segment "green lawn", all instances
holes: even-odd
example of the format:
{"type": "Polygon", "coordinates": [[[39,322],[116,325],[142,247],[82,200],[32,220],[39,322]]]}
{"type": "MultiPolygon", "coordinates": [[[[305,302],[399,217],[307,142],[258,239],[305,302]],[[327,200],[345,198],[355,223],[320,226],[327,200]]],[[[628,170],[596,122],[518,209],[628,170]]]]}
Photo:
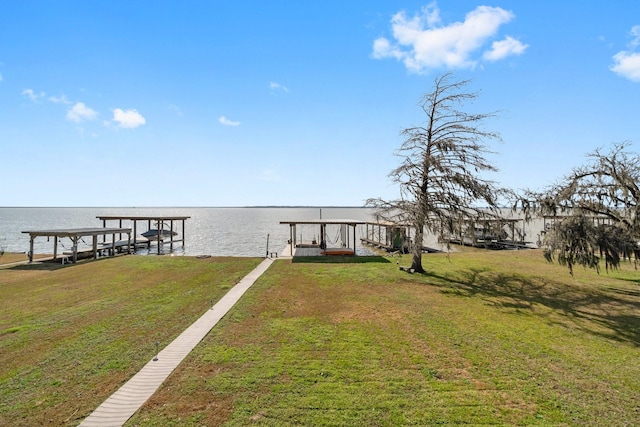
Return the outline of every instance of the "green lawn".
{"type": "Polygon", "coordinates": [[[154,356],[156,340],[164,347],[186,328],[259,263],[260,259],[230,258],[212,258],[204,260],[185,257],[128,256],[63,266],[48,263],[0,269],[0,426],[75,426],[104,400],[154,356]]]}
{"type": "MultiPolygon", "coordinates": [[[[484,425],[521,425],[632,426],[640,420],[640,274],[631,264],[607,275],[577,269],[572,279],[565,268],[546,263],[539,251],[470,251],[453,254],[433,254],[424,256],[425,276],[401,272],[396,264],[409,265],[409,258],[329,258],[320,263],[277,260],[132,419],[126,426],[301,425],[309,426],[484,425]]],[[[152,357],[156,340],[166,345],[261,260],[237,258],[139,257],[129,256],[63,267],[17,267],[0,271],[0,425],[76,425],[152,357]]]]}
{"type": "Polygon", "coordinates": [[[127,426],[267,425],[374,426],[457,424],[486,425],[635,425],[640,417],[640,275],[630,266],[606,276],[579,270],[574,280],[563,267],[547,264],[538,251],[504,252],[475,251],[447,256],[442,254],[424,256],[428,275],[412,275],[398,271],[395,257],[375,263],[275,263],[213,332],[205,339],[127,426]]]}

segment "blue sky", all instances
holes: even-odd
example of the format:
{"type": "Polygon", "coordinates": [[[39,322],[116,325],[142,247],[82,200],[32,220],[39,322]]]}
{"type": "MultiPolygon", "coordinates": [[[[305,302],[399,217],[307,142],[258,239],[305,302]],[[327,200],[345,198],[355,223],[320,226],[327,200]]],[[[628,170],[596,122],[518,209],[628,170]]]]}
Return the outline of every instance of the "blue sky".
{"type": "Polygon", "coordinates": [[[640,2],[632,0],[610,2],[554,1],[306,1],[14,1],[3,1],[0,16],[0,149],[2,185],[0,206],[165,206],[360,205],[369,197],[397,198],[398,191],[387,175],[400,161],[392,154],[401,144],[400,130],[421,123],[424,117],[417,105],[420,96],[431,89],[435,76],[453,70],[457,79],[474,79],[468,90],[481,92],[479,98],[464,109],[479,112],[500,111],[498,118],[485,122],[485,128],[502,134],[503,143],[490,142],[491,160],[501,171],[490,177],[504,187],[540,189],[584,162],[586,152],[618,142],[630,141],[632,151],[640,151],[640,2]]]}

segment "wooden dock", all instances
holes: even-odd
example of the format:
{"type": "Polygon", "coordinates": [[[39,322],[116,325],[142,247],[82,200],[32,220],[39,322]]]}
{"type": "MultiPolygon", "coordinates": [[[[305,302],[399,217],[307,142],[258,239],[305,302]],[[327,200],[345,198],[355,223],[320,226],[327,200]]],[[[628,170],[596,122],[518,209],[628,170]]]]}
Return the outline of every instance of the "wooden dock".
{"type": "Polygon", "coordinates": [[[128,222],[133,230],[133,248],[146,247],[150,249],[152,241],[157,243],[157,253],[160,254],[162,245],[169,245],[172,252],[175,244],[181,243],[183,248],[185,244],[185,222],[191,216],[145,216],[107,215],[104,216],[95,217],[102,221],[103,227],[107,227],[108,222],[117,221],[119,227],[123,227],[123,221],[128,222]],[[154,225],[156,230],[165,230],[169,231],[169,236],[165,237],[159,236],[155,238],[148,239],[138,235],[139,226],[139,222],[146,223],[146,231],[153,230],[152,225],[154,225]]]}
{"type": "MultiPolygon", "coordinates": [[[[362,243],[391,253],[410,253],[414,245],[411,224],[380,220],[378,221],[365,223],[365,236],[360,239],[362,243]]],[[[429,253],[435,253],[442,252],[442,250],[430,247],[422,246],[422,252],[429,253]]]]}
{"type": "Polygon", "coordinates": [[[68,261],[76,263],[79,258],[97,258],[101,256],[113,256],[118,253],[130,253],[142,248],[150,249],[152,240],[157,243],[157,253],[160,254],[162,245],[169,245],[172,252],[175,244],[181,243],[184,248],[185,241],[185,222],[190,216],[97,216],[102,222],[103,227],[59,229],[31,230],[21,232],[30,235],[30,249],[28,254],[29,262],[33,262],[34,240],[39,237],[53,238],[53,260],[60,259],[62,263],[68,261]],[[140,221],[147,222],[147,230],[152,230],[152,223],[157,227],[158,237],[151,239],[138,235],[138,226],[140,221]],[[71,240],[71,248],[58,254],[58,244],[60,240],[67,238],[71,240]],[[117,221],[119,227],[107,227],[109,221],[117,221]],[[84,242],[83,237],[91,237],[91,243],[84,242]],[[131,227],[124,227],[122,223],[128,221],[131,227]],[[78,246],[82,242],[85,246],[78,246]],[[168,236],[163,236],[165,231],[168,236]]]}
{"type": "Polygon", "coordinates": [[[505,218],[498,217],[494,218],[468,218],[460,220],[454,225],[453,229],[446,233],[443,232],[438,238],[440,242],[451,244],[496,250],[509,249],[527,249],[532,247],[524,240],[525,235],[523,227],[525,221],[520,218],[505,218]]]}
{"type": "MultiPolygon", "coordinates": [[[[109,250],[102,245],[108,244],[106,241],[107,236],[111,236],[111,255],[115,255],[116,235],[122,236],[123,234],[127,235],[126,251],[129,253],[131,249],[131,228],[78,228],[76,229],[40,230],[23,231],[22,233],[30,235],[30,241],[29,262],[33,262],[34,240],[38,237],[47,237],[47,239],[53,237],[53,258],[55,261],[58,257],[58,240],[64,238],[69,238],[72,243],[71,250],[61,254],[66,258],[71,257],[71,261],[75,263],[79,257],[92,257],[97,259],[103,250],[109,250]],[[92,237],[91,249],[82,249],[77,246],[83,237],[92,237]],[[103,243],[101,246],[97,240],[100,235],[103,239],[103,243]]],[[[125,248],[124,242],[120,247],[125,248]]]]}
{"type": "MultiPolygon", "coordinates": [[[[392,253],[408,253],[409,247],[404,250],[378,241],[365,238],[360,238],[362,244],[371,246],[377,249],[380,249],[392,253]]],[[[423,246],[422,248],[422,252],[427,253],[440,253],[444,250],[433,248],[433,247],[423,246]]]]}

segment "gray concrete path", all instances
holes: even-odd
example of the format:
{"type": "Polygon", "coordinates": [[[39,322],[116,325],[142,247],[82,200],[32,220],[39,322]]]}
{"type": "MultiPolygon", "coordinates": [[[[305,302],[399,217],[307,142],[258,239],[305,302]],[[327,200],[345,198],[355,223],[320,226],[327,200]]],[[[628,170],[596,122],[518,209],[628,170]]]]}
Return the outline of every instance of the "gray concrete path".
{"type": "Polygon", "coordinates": [[[273,262],[271,258],[267,258],[246,276],[210,309],[157,355],[157,360],[151,360],[133,377],[105,401],[81,423],[79,427],[120,427],[148,400],[171,373],[191,351],[232,307],[240,298],[267,269],[273,262]]]}

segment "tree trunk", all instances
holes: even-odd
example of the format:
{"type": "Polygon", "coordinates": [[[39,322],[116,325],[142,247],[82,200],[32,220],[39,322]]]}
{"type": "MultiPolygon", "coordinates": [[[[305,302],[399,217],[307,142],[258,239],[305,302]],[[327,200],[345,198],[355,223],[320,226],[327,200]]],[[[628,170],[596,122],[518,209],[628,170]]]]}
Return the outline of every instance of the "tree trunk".
{"type": "Polygon", "coordinates": [[[420,218],[417,222],[415,232],[415,240],[413,245],[412,254],[413,255],[411,268],[414,272],[421,273],[425,272],[422,266],[422,252],[424,231],[424,221],[420,218]]]}

